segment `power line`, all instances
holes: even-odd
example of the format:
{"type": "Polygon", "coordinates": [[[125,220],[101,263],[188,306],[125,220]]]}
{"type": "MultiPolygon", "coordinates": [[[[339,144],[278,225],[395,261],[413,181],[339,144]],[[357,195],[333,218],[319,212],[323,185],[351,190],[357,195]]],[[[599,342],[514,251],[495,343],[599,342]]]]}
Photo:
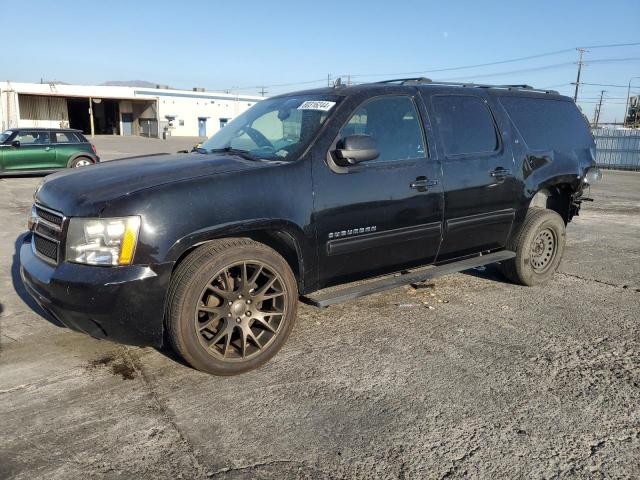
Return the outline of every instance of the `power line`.
{"type": "MultiPolygon", "coordinates": [[[[548,52],[497,61],[443,68],[429,69],[414,71],[400,72],[350,74],[350,79],[365,77],[416,75],[445,72],[486,67],[511,63],[557,55],[574,51],[574,48],[567,48],[548,52]]],[[[327,78],[318,78],[318,79],[295,82],[265,85],[236,87],[221,89],[222,90],[244,90],[266,88],[275,88],[296,86],[327,82],[327,78]]],[[[478,75],[473,76],[479,78],[483,77],[504,75],[515,73],[521,73],[554,68],[573,64],[573,62],[566,62],[568,63],[557,64],[539,67],[535,67],[507,72],[478,75]]],[[[629,46],[639,46],[640,42],[626,43],[595,45],[584,47],[578,47],[578,49],[592,49],[609,48],[629,46]]],[[[639,56],[630,58],[614,59],[598,59],[589,61],[585,63],[606,63],[620,61],[625,61],[640,60],[639,56]]]]}
{"type": "Polygon", "coordinates": [[[392,76],[411,75],[452,71],[498,65],[533,59],[565,53],[572,51],[574,49],[563,49],[560,50],[527,56],[504,60],[485,63],[461,66],[444,68],[421,70],[422,71],[401,72],[383,73],[361,74],[351,75],[351,77],[362,77],[385,76],[392,76]]]}
{"type": "MultiPolygon", "coordinates": [[[[560,63],[536,67],[532,67],[528,68],[492,73],[487,74],[473,75],[473,78],[482,78],[515,74],[516,73],[528,73],[536,71],[546,70],[564,67],[574,65],[574,62],[564,62],[560,63]]],[[[450,77],[446,80],[463,80],[471,78],[466,76],[464,77],[450,77]]]]}
{"type": "Polygon", "coordinates": [[[621,85],[609,84],[591,83],[587,83],[583,82],[582,85],[595,86],[602,86],[620,88],[628,88],[628,85],[621,85]]]}
{"type": "MultiPolygon", "coordinates": [[[[385,76],[406,75],[410,75],[442,72],[491,66],[521,61],[534,59],[566,53],[574,51],[574,48],[568,48],[554,51],[531,55],[527,56],[504,60],[485,63],[445,68],[421,70],[422,71],[400,72],[385,73],[359,74],[351,75],[351,77],[385,76]]],[[[605,48],[627,46],[635,46],[640,45],[640,41],[635,43],[619,44],[613,44],[599,45],[587,47],[578,47],[578,50],[590,48],[605,48]]]]}
{"type": "Polygon", "coordinates": [[[640,45],[640,42],[636,42],[632,43],[628,43],[608,44],[600,45],[586,46],[580,47],[578,48],[591,49],[604,48],[617,47],[632,46],[636,46],[640,45]]]}

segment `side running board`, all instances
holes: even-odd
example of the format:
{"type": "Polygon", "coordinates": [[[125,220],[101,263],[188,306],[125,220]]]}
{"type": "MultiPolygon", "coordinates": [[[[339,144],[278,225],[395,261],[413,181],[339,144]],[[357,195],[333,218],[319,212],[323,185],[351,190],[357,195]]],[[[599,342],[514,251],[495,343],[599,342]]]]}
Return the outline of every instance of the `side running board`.
{"type": "Polygon", "coordinates": [[[474,257],[455,262],[423,269],[398,275],[384,277],[370,282],[324,293],[320,292],[300,298],[305,303],[318,307],[324,307],[356,299],[360,297],[384,291],[403,285],[419,282],[485,265],[510,259],[516,256],[515,252],[506,250],[474,257]]]}

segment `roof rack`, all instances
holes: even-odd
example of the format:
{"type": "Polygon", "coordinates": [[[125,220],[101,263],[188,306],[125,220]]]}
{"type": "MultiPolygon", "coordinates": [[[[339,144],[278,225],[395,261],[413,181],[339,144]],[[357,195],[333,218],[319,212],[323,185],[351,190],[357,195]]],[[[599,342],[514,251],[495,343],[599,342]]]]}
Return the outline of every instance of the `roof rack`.
{"type": "Polygon", "coordinates": [[[380,84],[397,83],[402,85],[421,84],[467,87],[480,88],[494,88],[512,90],[526,90],[538,92],[558,94],[558,91],[547,89],[537,89],[529,85],[523,84],[481,84],[470,82],[467,83],[457,82],[435,81],[431,79],[423,77],[415,77],[413,78],[405,78],[393,79],[376,82],[374,82],[380,84]]]}

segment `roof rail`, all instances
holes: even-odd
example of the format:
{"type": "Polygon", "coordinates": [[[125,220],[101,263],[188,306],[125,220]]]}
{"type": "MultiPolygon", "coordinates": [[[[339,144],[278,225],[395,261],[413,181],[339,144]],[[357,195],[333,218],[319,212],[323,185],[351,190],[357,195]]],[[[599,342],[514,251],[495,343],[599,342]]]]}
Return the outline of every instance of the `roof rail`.
{"type": "Polygon", "coordinates": [[[392,79],[375,82],[374,83],[384,84],[391,83],[407,84],[416,83],[430,83],[434,82],[430,79],[425,77],[413,77],[411,78],[404,78],[392,79]]]}
{"type": "Polygon", "coordinates": [[[417,77],[413,78],[406,78],[394,79],[376,82],[375,83],[383,84],[392,83],[398,83],[402,85],[415,84],[424,84],[450,86],[481,88],[492,88],[514,90],[526,90],[538,92],[558,94],[558,91],[547,89],[538,89],[526,84],[481,84],[470,82],[465,83],[459,82],[436,81],[423,77],[417,77]]]}

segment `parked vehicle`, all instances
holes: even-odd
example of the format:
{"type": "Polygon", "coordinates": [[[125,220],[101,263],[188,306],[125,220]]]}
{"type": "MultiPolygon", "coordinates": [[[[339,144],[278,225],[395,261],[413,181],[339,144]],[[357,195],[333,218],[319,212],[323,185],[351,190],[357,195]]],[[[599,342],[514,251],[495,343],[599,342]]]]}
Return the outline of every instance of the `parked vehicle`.
{"type": "Polygon", "coordinates": [[[17,128],[6,130],[0,134],[0,176],[13,174],[36,173],[47,173],[64,168],[73,168],[85,166],[100,162],[94,145],[89,142],[79,130],[64,129],[17,128]]]}
{"type": "Polygon", "coordinates": [[[37,190],[30,223],[31,232],[20,251],[23,281],[34,298],[65,325],[93,336],[130,344],[159,346],[167,342],[195,368],[221,375],[236,374],[262,365],[280,349],[293,328],[299,296],[312,305],[325,306],[399,285],[498,261],[510,280],[527,286],[549,281],[559,263],[565,246],[565,226],[579,211],[585,184],[598,178],[593,138],[583,117],[571,98],[525,86],[460,85],[413,79],[312,90],[265,99],[238,117],[192,153],[113,162],[47,177],[37,190]],[[325,287],[402,271],[361,284],[329,290],[325,287]]]}

